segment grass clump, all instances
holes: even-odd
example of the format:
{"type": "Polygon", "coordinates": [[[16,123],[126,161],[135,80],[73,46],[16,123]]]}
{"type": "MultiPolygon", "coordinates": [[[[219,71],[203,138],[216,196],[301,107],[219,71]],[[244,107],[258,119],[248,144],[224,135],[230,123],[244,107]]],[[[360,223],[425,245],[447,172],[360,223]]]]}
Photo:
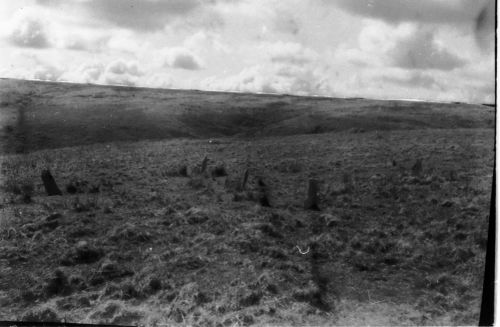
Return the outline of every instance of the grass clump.
{"type": "Polygon", "coordinates": [[[168,177],[188,177],[189,175],[188,171],[188,167],[186,164],[182,164],[180,165],[175,167],[171,167],[167,169],[164,173],[165,176],[168,177]]]}
{"type": "Polygon", "coordinates": [[[284,174],[291,173],[299,173],[303,171],[303,167],[301,163],[297,160],[292,160],[286,159],[288,160],[283,160],[277,163],[274,167],[275,170],[281,173],[286,173],[284,174]]]}
{"type": "Polygon", "coordinates": [[[35,188],[33,182],[27,178],[19,178],[9,177],[5,182],[3,187],[4,191],[18,197],[22,202],[27,203],[32,203],[32,198],[34,194],[35,188]]]}

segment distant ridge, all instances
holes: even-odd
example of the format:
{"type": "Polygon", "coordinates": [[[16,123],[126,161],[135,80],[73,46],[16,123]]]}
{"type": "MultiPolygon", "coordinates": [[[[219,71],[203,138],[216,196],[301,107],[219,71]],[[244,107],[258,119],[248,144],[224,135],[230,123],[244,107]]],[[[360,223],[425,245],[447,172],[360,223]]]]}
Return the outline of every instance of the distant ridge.
{"type": "Polygon", "coordinates": [[[19,79],[7,77],[0,77],[0,80],[27,81],[32,82],[78,85],[83,85],[105,87],[116,87],[138,89],[165,90],[178,91],[184,91],[206,93],[237,94],[242,94],[261,95],[283,97],[283,96],[290,97],[310,98],[321,99],[333,99],[356,100],[360,100],[364,99],[368,100],[387,101],[421,102],[445,104],[465,104],[478,105],[495,106],[494,104],[472,103],[452,101],[442,101],[426,99],[406,98],[378,98],[374,97],[370,98],[360,97],[343,97],[339,96],[317,95],[312,94],[310,95],[303,95],[283,93],[255,92],[234,91],[228,90],[205,90],[195,89],[173,88],[166,88],[142,86],[118,84],[83,83],[64,81],[50,81],[35,79],[19,79]]]}
{"type": "Polygon", "coordinates": [[[408,100],[375,100],[359,98],[343,98],[209,91],[117,86],[19,80],[1,78],[0,83],[1,114],[0,143],[3,152],[28,152],[48,148],[68,147],[101,143],[188,138],[195,139],[220,138],[224,137],[239,138],[275,137],[289,135],[340,132],[354,133],[390,130],[475,128],[494,128],[494,109],[488,110],[482,105],[442,103],[408,100]]]}

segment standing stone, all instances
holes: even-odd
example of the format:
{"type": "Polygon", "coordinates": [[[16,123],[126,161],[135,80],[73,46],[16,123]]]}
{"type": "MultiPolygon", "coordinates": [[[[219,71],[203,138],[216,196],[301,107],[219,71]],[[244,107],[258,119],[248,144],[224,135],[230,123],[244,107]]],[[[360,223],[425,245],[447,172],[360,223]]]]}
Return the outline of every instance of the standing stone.
{"type": "Polygon", "coordinates": [[[308,193],[307,198],[304,204],[304,208],[308,210],[313,210],[318,211],[320,210],[318,204],[318,184],[317,180],[313,179],[310,179],[309,182],[308,193]]]}
{"type": "Polygon", "coordinates": [[[412,174],[416,176],[421,174],[422,170],[422,160],[420,157],[415,163],[412,168],[412,174]]]}
{"type": "Polygon", "coordinates": [[[354,185],[353,177],[352,175],[346,172],[344,174],[343,172],[342,179],[343,183],[345,192],[347,192],[349,193],[353,191],[353,183],[354,185]]]}
{"type": "Polygon", "coordinates": [[[202,162],[201,169],[201,173],[205,173],[205,172],[207,168],[208,162],[208,158],[209,157],[205,156],[202,162]]]}
{"type": "Polygon", "coordinates": [[[242,181],[241,179],[240,190],[243,191],[245,189],[247,181],[248,181],[249,172],[248,169],[246,169],[243,176],[242,181]]]}
{"type": "Polygon", "coordinates": [[[263,179],[259,177],[257,183],[259,190],[259,203],[264,207],[271,207],[271,204],[269,198],[269,190],[267,185],[263,180],[263,179]]]}
{"type": "Polygon", "coordinates": [[[259,201],[260,205],[264,207],[271,207],[271,206],[267,192],[264,192],[260,194],[259,201]]]}
{"type": "Polygon", "coordinates": [[[47,170],[43,170],[41,176],[46,192],[48,196],[58,195],[62,195],[61,191],[58,187],[52,175],[48,169],[47,170]]]}

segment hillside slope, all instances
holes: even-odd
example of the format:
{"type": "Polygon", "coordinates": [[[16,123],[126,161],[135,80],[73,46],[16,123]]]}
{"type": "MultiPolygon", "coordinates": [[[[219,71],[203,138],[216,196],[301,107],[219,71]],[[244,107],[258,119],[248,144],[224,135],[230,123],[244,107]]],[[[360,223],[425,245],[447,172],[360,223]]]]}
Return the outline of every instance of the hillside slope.
{"type": "Polygon", "coordinates": [[[0,111],[2,115],[2,141],[4,152],[27,152],[39,149],[122,141],[156,140],[178,138],[248,137],[320,133],[335,131],[403,130],[425,128],[492,128],[494,124],[494,108],[478,105],[391,101],[379,101],[363,99],[343,99],[211,92],[68,84],[1,79],[0,84],[0,111]]]}

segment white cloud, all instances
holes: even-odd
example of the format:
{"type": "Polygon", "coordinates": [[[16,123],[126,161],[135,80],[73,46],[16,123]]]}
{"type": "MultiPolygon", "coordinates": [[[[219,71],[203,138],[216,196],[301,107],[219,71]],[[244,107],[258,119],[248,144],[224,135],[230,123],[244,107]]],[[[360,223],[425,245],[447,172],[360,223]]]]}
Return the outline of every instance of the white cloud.
{"type": "Polygon", "coordinates": [[[46,30],[44,23],[40,20],[34,17],[21,17],[14,20],[13,24],[13,28],[10,33],[8,37],[9,41],[13,44],[20,47],[41,48],[47,48],[51,46],[46,30]]]}
{"type": "Polygon", "coordinates": [[[143,49],[149,46],[145,40],[139,37],[135,34],[127,31],[115,31],[106,41],[106,49],[132,53],[137,53],[139,49],[143,49]]]}
{"type": "Polygon", "coordinates": [[[381,76],[381,80],[394,84],[411,88],[437,89],[443,90],[443,86],[439,84],[437,80],[431,75],[427,73],[419,72],[409,72],[405,71],[398,74],[390,74],[381,76]]]}
{"type": "Polygon", "coordinates": [[[70,32],[59,31],[57,36],[58,38],[57,47],[60,49],[65,49],[77,51],[96,52],[100,52],[107,48],[112,48],[108,45],[110,41],[110,37],[102,35],[92,35],[89,33],[84,33],[78,34],[70,32]]]}
{"type": "Polygon", "coordinates": [[[272,62],[281,62],[293,64],[302,65],[319,59],[319,55],[313,50],[309,48],[304,47],[302,44],[294,42],[283,42],[279,42],[271,43],[265,43],[260,47],[264,51],[269,55],[272,62]]]}
{"type": "Polygon", "coordinates": [[[203,87],[212,90],[224,90],[246,92],[281,93],[304,95],[327,95],[330,91],[328,85],[324,77],[320,75],[320,72],[304,68],[292,67],[285,65],[257,65],[248,68],[244,68],[239,74],[225,78],[209,78],[201,82],[203,87]]]}
{"type": "Polygon", "coordinates": [[[136,86],[137,84],[137,80],[138,79],[133,76],[129,75],[113,74],[106,74],[103,80],[104,84],[111,85],[117,85],[136,86]]]}
{"type": "Polygon", "coordinates": [[[89,65],[85,65],[81,67],[80,71],[82,75],[81,76],[83,77],[83,81],[86,83],[97,82],[104,71],[104,69],[103,65],[99,64],[93,64],[89,65]]]}
{"type": "Polygon", "coordinates": [[[156,73],[148,77],[143,81],[143,85],[147,87],[158,88],[172,88],[174,85],[172,77],[170,75],[163,73],[156,73]]]}
{"type": "Polygon", "coordinates": [[[295,14],[291,11],[283,9],[279,9],[275,11],[275,16],[273,19],[273,29],[279,32],[289,34],[296,35],[300,32],[301,26],[295,14]]]}
{"type": "Polygon", "coordinates": [[[105,65],[101,63],[95,62],[84,63],[74,70],[70,68],[63,74],[61,78],[62,80],[73,81],[84,83],[122,85],[140,85],[141,76],[143,76],[143,72],[136,61],[132,60],[128,61],[121,59],[116,59],[105,65]]]}
{"type": "Polygon", "coordinates": [[[39,4],[50,7],[75,6],[88,13],[92,18],[121,27],[142,31],[161,30],[169,21],[175,17],[184,15],[198,8],[201,3],[197,0],[170,0],[166,1],[148,0],[136,1],[138,0],[90,0],[67,3],[66,1],[55,0],[38,0],[39,4]]]}
{"type": "Polygon", "coordinates": [[[364,17],[377,18],[385,21],[389,23],[414,22],[422,22],[444,24],[452,23],[455,24],[469,24],[475,20],[482,8],[488,0],[420,0],[358,0],[354,1],[350,0],[323,0],[323,4],[331,3],[336,5],[350,13],[364,17]]]}
{"type": "Polygon", "coordinates": [[[50,8],[63,8],[67,11],[72,11],[76,10],[80,16],[85,15],[94,22],[102,25],[119,27],[138,32],[151,32],[160,31],[169,26],[175,25],[179,28],[184,27],[203,27],[208,29],[219,27],[222,23],[217,13],[213,8],[217,1],[207,0],[116,0],[90,0],[74,1],[48,0],[37,0],[38,5],[50,8]]]}
{"type": "MultiPolygon", "coordinates": [[[[330,79],[332,90],[339,94],[379,98],[419,98],[428,100],[451,101],[459,99],[463,101],[486,102],[493,94],[491,86],[495,84],[490,72],[493,63],[472,51],[462,51],[459,56],[455,54],[458,48],[455,44],[446,43],[450,38],[450,30],[438,28],[433,30],[414,23],[406,23],[393,26],[383,22],[365,19],[356,45],[342,44],[332,55],[330,64],[336,73],[335,78],[330,79]]],[[[468,39],[458,38],[458,45],[469,49],[467,42],[474,44],[473,37],[468,39]]]]}
{"type": "Polygon", "coordinates": [[[355,65],[369,67],[392,66],[412,70],[417,69],[424,70],[428,69],[449,71],[463,66],[467,63],[465,59],[447,49],[444,44],[440,44],[436,39],[436,34],[437,30],[410,23],[400,24],[395,28],[385,23],[371,20],[364,20],[364,27],[358,37],[358,42],[357,47],[349,47],[342,45],[338,49],[335,57],[337,64],[346,60],[355,65]]]}
{"type": "Polygon", "coordinates": [[[38,66],[35,71],[33,75],[33,78],[38,80],[49,81],[58,81],[62,75],[63,71],[53,66],[38,66]]]}
{"type": "Polygon", "coordinates": [[[202,30],[193,34],[187,38],[185,40],[183,43],[186,48],[198,53],[206,52],[208,48],[214,49],[216,52],[230,53],[232,50],[231,46],[225,43],[222,39],[221,35],[213,32],[209,32],[202,30]]]}
{"type": "Polygon", "coordinates": [[[265,52],[266,59],[263,63],[250,66],[245,68],[237,74],[228,77],[210,78],[203,81],[201,86],[214,90],[226,90],[248,92],[283,93],[305,95],[328,95],[331,91],[329,87],[327,69],[316,52],[297,43],[276,42],[272,43],[267,42],[262,44],[259,50],[265,52]]]}
{"type": "Polygon", "coordinates": [[[442,46],[438,45],[435,41],[435,31],[421,26],[416,28],[413,32],[405,37],[398,39],[394,47],[389,54],[392,58],[394,65],[398,67],[412,69],[428,69],[451,70],[464,65],[465,61],[457,55],[450,52],[442,46]]]}
{"type": "Polygon", "coordinates": [[[495,14],[496,10],[495,5],[495,1],[489,0],[485,6],[482,9],[476,19],[476,25],[474,30],[477,42],[481,49],[486,53],[490,52],[494,49],[495,41],[495,14]]]}
{"type": "Polygon", "coordinates": [[[122,85],[126,85],[131,86],[138,85],[139,80],[139,76],[143,75],[139,68],[137,61],[130,61],[126,62],[125,60],[119,59],[109,63],[104,70],[103,74],[100,77],[99,81],[104,84],[122,85]]]}
{"type": "Polygon", "coordinates": [[[139,70],[137,62],[133,61],[126,62],[122,60],[118,60],[109,64],[106,69],[106,72],[109,73],[113,74],[122,75],[126,74],[134,76],[139,76],[143,74],[139,71],[139,70]]]}
{"type": "Polygon", "coordinates": [[[198,70],[202,68],[202,64],[201,59],[197,56],[190,50],[186,48],[180,47],[177,47],[165,50],[165,64],[170,67],[179,69],[192,70],[198,70]]]}

